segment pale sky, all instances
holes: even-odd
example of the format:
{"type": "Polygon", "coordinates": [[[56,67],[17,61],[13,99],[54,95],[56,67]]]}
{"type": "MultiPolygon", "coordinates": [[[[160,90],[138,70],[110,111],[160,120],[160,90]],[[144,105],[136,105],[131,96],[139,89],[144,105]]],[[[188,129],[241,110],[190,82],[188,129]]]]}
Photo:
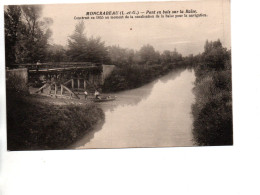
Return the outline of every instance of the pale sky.
{"type": "Polygon", "coordinates": [[[100,36],[107,46],[112,45],[119,45],[120,47],[138,50],[145,44],[151,44],[157,50],[161,52],[164,50],[172,50],[175,48],[184,55],[192,54],[197,54],[203,51],[205,40],[216,40],[219,38],[225,47],[230,48],[230,4],[229,0],[209,0],[211,1],[175,2],[161,2],[129,3],[118,3],[66,4],[44,5],[42,17],[52,17],[54,22],[51,28],[53,32],[52,38],[54,43],[63,45],[67,44],[68,36],[73,33],[75,26],[80,20],[75,20],[74,16],[86,16],[85,12],[102,11],[125,11],[123,12],[134,11],[145,12],[148,10],[154,11],[171,10],[169,11],[192,9],[197,10],[198,14],[202,13],[208,15],[208,17],[198,18],[156,18],[152,19],[148,18],[144,19],[117,19],[101,20],[97,19],[93,20],[84,20],[86,29],[86,34],[88,37],[92,36],[96,37],[100,36]]]}

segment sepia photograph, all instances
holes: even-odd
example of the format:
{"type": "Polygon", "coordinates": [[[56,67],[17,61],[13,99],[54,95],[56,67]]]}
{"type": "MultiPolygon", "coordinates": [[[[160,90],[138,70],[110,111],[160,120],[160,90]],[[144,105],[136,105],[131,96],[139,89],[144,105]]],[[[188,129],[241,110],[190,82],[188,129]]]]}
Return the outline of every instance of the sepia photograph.
{"type": "Polygon", "coordinates": [[[129,2],[111,3],[4,5],[5,71],[6,91],[7,151],[91,149],[104,148],[141,148],[162,147],[233,146],[233,125],[232,102],[230,0],[214,0],[210,1],[129,2]]]}

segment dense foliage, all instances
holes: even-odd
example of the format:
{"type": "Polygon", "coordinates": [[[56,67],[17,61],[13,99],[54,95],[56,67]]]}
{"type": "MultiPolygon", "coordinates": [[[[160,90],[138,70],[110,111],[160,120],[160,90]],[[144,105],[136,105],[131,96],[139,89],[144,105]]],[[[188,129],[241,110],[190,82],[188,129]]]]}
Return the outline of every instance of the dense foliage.
{"type": "MultiPolygon", "coordinates": [[[[194,90],[195,98],[195,102],[192,108],[192,113],[194,117],[193,129],[194,141],[199,145],[230,145],[233,143],[232,120],[232,100],[231,77],[231,52],[224,48],[219,40],[212,42],[206,41],[203,53],[195,56],[192,55],[185,57],[178,53],[176,49],[172,51],[168,50],[161,52],[155,50],[154,47],[148,44],[143,46],[138,50],[128,49],[117,46],[106,46],[101,38],[87,37],[85,33],[85,26],[84,22],[79,22],[75,27],[74,33],[68,37],[68,45],[64,46],[50,43],[51,32],[49,28],[53,22],[51,18],[41,18],[42,8],[40,5],[23,5],[19,6],[7,6],[4,13],[5,19],[5,46],[6,66],[9,67],[13,64],[18,63],[57,62],[67,61],[84,62],[90,62],[116,65],[115,69],[110,76],[106,79],[102,88],[104,92],[118,91],[135,88],[149,82],[158,77],[167,73],[176,68],[194,68],[196,77],[194,90]]],[[[52,112],[65,117],[64,113],[54,108],[52,112]]],[[[19,120],[12,116],[13,111],[8,111],[9,118],[13,120],[19,120]]],[[[29,109],[30,114],[34,115],[34,111],[29,109]]],[[[15,77],[13,81],[9,80],[8,83],[16,82],[15,77]]],[[[9,103],[8,110],[13,105],[9,103]]],[[[25,107],[20,108],[25,112],[25,107]]],[[[11,129],[19,129],[18,126],[11,129]]],[[[50,124],[55,123],[52,119],[50,124]]]]}
{"type": "Polygon", "coordinates": [[[195,68],[196,79],[194,91],[196,101],[192,108],[192,112],[194,117],[193,129],[194,141],[200,145],[233,145],[232,116],[232,96],[231,73],[231,52],[222,47],[220,40],[213,42],[206,42],[204,51],[200,58],[198,65],[195,68]]]}
{"type": "Polygon", "coordinates": [[[8,68],[13,64],[47,62],[60,62],[65,61],[102,63],[107,64],[113,64],[117,66],[140,65],[169,64],[182,60],[182,55],[175,50],[171,51],[168,50],[161,53],[155,50],[153,46],[148,44],[141,47],[140,50],[127,49],[116,46],[106,46],[104,41],[102,41],[100,37],[87,36],[85,33],[85,25],[83,21],[76,24],[74,32],[68,37],[68,45],[64,46],[52,43],[51,38],[52,32],[50,28],[53,23],[52,18],[42,18],[42,6],[38,5],[10,5],[5,8],[5,38],[6,64],[8,68]]]}
{"type": "Polygon", "coordinates": [[[42,102],[29,96],[24,96],[8,92],[7,97],[7,135],[8,139],[7,146],[8,150],[23,150],[56,149],[64,149],[87,133],[91,131],[93,126],[99,121],[104,119],[104,114],[101,109],[92,104],[83,105],[55,105],[42,102]]]}
{"type": "MultiPolygon", "coordinates": [[[[194,141],[199,145],[233,145],[232,114],[232,96],[231,73],[231,51],[224,48],[219,40],[212,42],[206,42],[204,52],[201,54],[195,56],[191,55],[187,57],[183,57],[175,51],[164,51],[160,56],[160,64],[154,65],[150,64],[152,58],[148,60],[149,53],[155,54],[151,48],[147,50],[147,55],[142,56],[150,63],[144,63],[147,65],[140,66],[137,56],[141,53],[135,53],[133,58],[131,59],[134,65],[126,65],[129,58],[125,57],[121,58],[126,60],[120,64],[105,81],[103,87],[103,91],[109,92],[114,91],[118,91],[140,87],[142,85],[149,82],[162,75],[176,68],[193,68],[196,76],[195,86],[193,90],[195,95],[195,102],[192,107],[192,113],[194,118],[193,129],[193,133],[194,141]],[[137,59],[136,64],[134,59],[137,59]]],[[[127,56],[128,50],[121,50],[121,56],[127,56]]],[[[117,46],[116,50],[120,50],[117,46]]],[[[139,55],[139,60],[142,59],[139,55]]]]}
{"type": "Polygon", "coordinates": [[[23,5],[19,6],[11,5],[6,8],[5,13],[5,37],[6,45],[5,43],[6,55],[6,65],[9,66],[15,63],[35,63],[41,61],[45,61],[47,53],[48,40],[52,33],[49,28],[52,23],[53,22],[51,18],[44,18],[40,20],[42,10],[42,6],[38,5],[23,5]]]}
{"type": "Polygon", "coordinates": [[[70,60],[70,61],[83,62],[97,62],[102,63],[106,61],[107,59],[107,48],[105,47],[105,43],[101,41],[101,38],[93,38],[95,37],[86,38],[88,37],[84,34],[85,26],[83,21],[76,25],[74,33],[69,37],[67,54],[70,60]]]}
{"type": "Polygon", "coordinates": [[[169,64],[167,65],[162,65],[140,66],[126,66],[120,67],[115,69],[112,73],[105,81],[103,87],[102,85],[102,90],[105,92],[114,92],[119,91],[136,88],[141,86],[159,77],[168,73],[174,69],[175,68],[179,68],[181,67],[175,64],[169,64]]]}

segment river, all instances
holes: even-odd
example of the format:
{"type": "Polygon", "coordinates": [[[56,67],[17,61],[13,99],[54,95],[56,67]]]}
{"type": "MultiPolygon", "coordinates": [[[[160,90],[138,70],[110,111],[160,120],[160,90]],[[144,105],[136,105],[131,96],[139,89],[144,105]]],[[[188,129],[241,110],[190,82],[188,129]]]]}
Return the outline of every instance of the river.
{"type": "Polygon", "coordinates": [[[142,87],[135,89],[113,94],[117,96],[117,100],[112,102],[99,103],[100,107],[105,111],[105,122],[96,126],[92,134],[87,135],[80,140],[70,148],[82,149],[87,148],[114,148],[137,147],[157,147],[180,146],[193,146],[192,137],[192,124],[193,120],[191,112],[191,106],[195,98],[192,92],[195,79],[194,71],[186,70],[176,70],[142,87]]]}

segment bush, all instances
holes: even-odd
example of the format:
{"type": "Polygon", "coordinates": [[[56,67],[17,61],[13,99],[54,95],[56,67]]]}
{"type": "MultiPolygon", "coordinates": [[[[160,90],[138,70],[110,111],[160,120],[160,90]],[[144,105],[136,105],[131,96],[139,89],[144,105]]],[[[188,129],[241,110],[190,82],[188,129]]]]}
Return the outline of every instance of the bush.
{"type": "Polygon", "coordinates": [[[18,94],[22,94],[24,95],[29,94],[28,89],[28,87],[24,80],[22,78],[11,74],[7,74],[6,85],[7,91],[13,93],[13,95],[18,94]]]}
{"type": "Polygon", "coordinates": [[[193,135],[196,142],[200,145],[209,145],[213,146],[220,145],[233,145],[232,120],[232,108],[231,104],[223,103],[223,100],[214,100],[207,103],[200,110],[197,104],[193,105],[193,110],[199,109],[197,116],[194,121],[193,128],[194,128],[193,135]]]}
{"type": "Polygon", "coordinates": [[[153,80],[169,72],[175,68],[176,67],[172,64],[168,64],[170,65],[165,65],[143,66],[126,66],[118,68],[118,66],[105,81],[102,90],[105,92],[114,92],[119,91],[136,88],[141,86],[152,81],[153,80]]]}
{"type": "Polygon", "coordinates": [[[104,119],[104,114],[102,110],[93,105],[78,106],[76,105],[69,105],[61,106],[48,104],[37,101],[33,101],[28,97],[19,96],[21,97],[14,96],[10,96],[10,92],[7,99],[7,136],[8,150],[23,150],[46,149],[64,149],[74,142],[84,134],[88,133],[95,124],[100,120],[104,119]]]}
{"type": "Polygon", "coordinates": [[[199,145],[232,145],[233,143],[232,111],[232,98],[231,71],[230,58],[231,60],[230,52],[223,49],[220,42],[213,42],[206,44],[205,51],[202,56],[202,59],[195,69],[196,80],[194,89],[193,89],[195,96],[195,102],[192,107],[192,113],[194,118],[193,127],[193,133],[194,141],[199,145]]]}

